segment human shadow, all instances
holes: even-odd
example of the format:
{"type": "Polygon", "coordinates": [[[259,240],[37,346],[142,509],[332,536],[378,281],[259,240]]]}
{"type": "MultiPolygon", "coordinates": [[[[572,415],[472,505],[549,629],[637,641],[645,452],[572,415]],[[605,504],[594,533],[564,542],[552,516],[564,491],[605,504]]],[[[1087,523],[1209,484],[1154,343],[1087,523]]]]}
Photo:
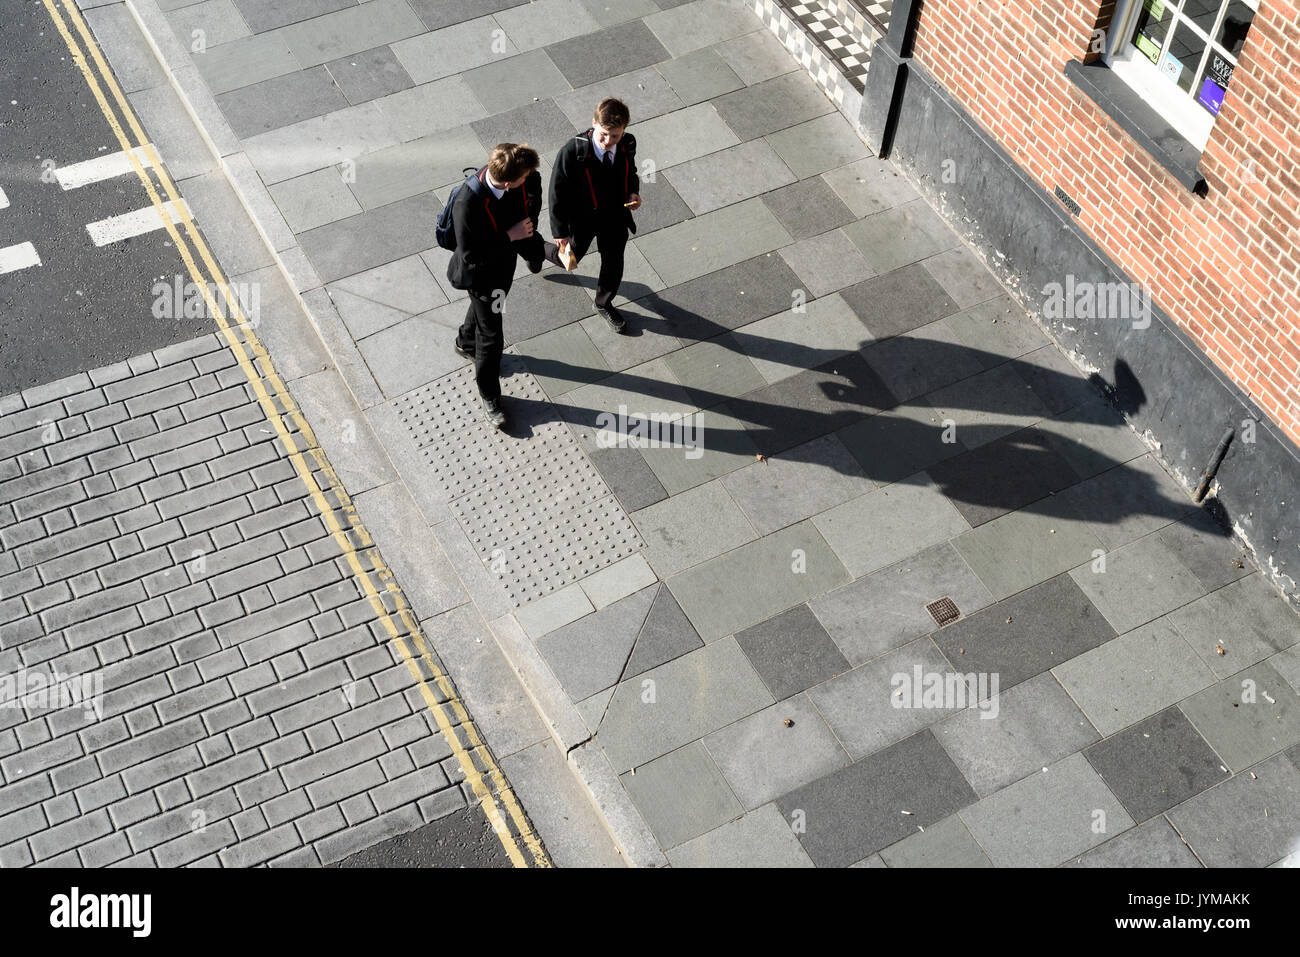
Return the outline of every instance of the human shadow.
{"type": "MultiPolygon", "coordinates": [[[[655,333],[688,343],[713,342],[713,363],[676,362],[678,381],[625,370],[606,375],[562,358],[524,356],[528,369],[543,380],[579,383],[550,402],[511,405],[522,426],[562,418],[596,455],[644,454],[653,469],[666,450],[642,451],[650,425],[699,408],[703,451],[689,473],[703,482],[739,467],[736,457],[753,461],[758,456],[819,463],[849,475],[860,473],[877,484],[933,482],[974,527],[1016,510],[1109,526],[1140,517],[1204,526],[1207,511],[1215,515],[1214,529],[1227,536],[1226,516],[1217,501],[1207,510],[1193,504],[1149,456],[1115,407],[1132,414],[1145,404],[1145,393],[1127,365],[1118,361],[1110,381],[1097,374],[1088,379],[1021,356],[956,343],[921,329],[876,341],[865,326],[854,351],[788,341],[750,323],[732,329],[653,293],[622,308],[630,337],[655,333]],[[826,456],[826,435],[836,435],[852,458],[826,456]]],[[[667,444],[683,454],[693,419],[661,433],[667,444]]]]}

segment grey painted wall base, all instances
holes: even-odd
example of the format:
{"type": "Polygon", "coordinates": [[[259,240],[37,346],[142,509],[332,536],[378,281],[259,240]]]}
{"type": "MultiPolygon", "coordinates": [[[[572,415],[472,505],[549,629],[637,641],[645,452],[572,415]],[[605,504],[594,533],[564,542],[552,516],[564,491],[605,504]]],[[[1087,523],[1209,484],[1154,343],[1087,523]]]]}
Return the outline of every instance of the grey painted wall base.
{"type": "Polygon", "coordinates": [[[1191,494],[1226,428],[1237,430],[1210,493],[1218,500],[1210,504],[1254,555],[1269,579],[1300,608],[1300,451],[1245,394],[1220,371],[1157,304],[1152,303],[1150,327],[1141,330],[1125,319],[1048,319],[1043,316],[1044,288],[1072,274],[1076,283],[1132,283],[1130,278],[1088,237],[1065,207],[1029,177],[1002,146],[992,139],[922,66],[899,54],[892,35],[874,45],[861,122],[873,146],[883,141],[891,156],[961,236],[971,243],[1027,310],[1082,370],[1093,373],[1114,403],[1191,494]],[[955,182],[944,183],[945,170],[955,172],[955,182]]]}

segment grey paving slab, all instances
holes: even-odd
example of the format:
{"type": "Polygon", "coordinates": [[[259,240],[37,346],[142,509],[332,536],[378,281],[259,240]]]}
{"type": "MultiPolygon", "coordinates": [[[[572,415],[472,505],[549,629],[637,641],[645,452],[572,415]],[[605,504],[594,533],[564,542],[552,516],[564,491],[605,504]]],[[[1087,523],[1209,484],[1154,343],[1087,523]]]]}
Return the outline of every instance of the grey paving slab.
{"type": "Polygon", "coordinates": [[[630,20],[592,32],[580,34],[547,47],[547,53],[572,87],[578,88],[590,85],[610,77],[651,66],[671,58],[642,20],[630,20]]]}
{"type": "Polygon", "coordinates": [[[1018,375],[1013,365],[1008,363],[966,378],[927,394],[924,399],[944,418],[953,421],[964,444],[971,449],[1035,424],[1049,413],[1025,382],[1018,375]]]}
{"type": "Polygon", "coordinates": [[[870,345],[863,350],[864,358],[886,383],[893,394],[903,403],[978,373],[985,369],[979,354],[961,346],[947,319],[941,319],[905,333],[870,345]]]}
{"type": "Polygon", "coordinates": [[[647,507],[666,498],[667,494],[638,450],[630,448],[592,448],[587,449],[593,463],[624,509],[630,513],[647,507]]]}
{"type": "Polygon", "coordinates": [[[856,218],[822,177],[814,177],[800,181],[765,194],[762,199],[794,240],[799,241],[811,238],[849,224],[856,218]]]}
{"type": "Polygon", "coordinates": [[[194,63],[213,94],[218,95],[301,69],[282,36],[274,32],[241,38],[222,45],[221,49],[194,56],[194,63]]]}
{"type": "Polygon", "coordinates": [[[807,178],[870,156],[870,150],[840,112],[834,111],[825,115],[768,135],[766,140],[799,179],[807,178]]]}
{"type": "Polygon", "coordinates": [[[1104,553],[1103,544],[1085,523],[1021,509],[1001,517],[957,537],[952,543],[996,599],[1000,600],[1069,570],[1104,553]]]}
{"type": "MultiPolygon", "coordinates": [[[[883,339],[910,331],[957,312],[957,306],[934,280],[916,264],[875,276],[842,290],[841,294],[876,339],[883,339]]],[[[851,235],[852,225],[844,229],[851,235]]]]}
{"type": "Polygon", "coordinates": [[[579,584],[597,609],[601,609],[644,588],[658,584],[658,579],[641,554],[637,553],[619,561],[591,575],[579,584]]]}
{"type": "Polygon", "coordinates": [[[660,585],[656,591],[653,603],[638,636],[625,670],[625,676],[631,678],[701,647],[703,643],[694,628],[681,610],[669,589],[660,585]]]}
{"type": "Polygon", "coordinates": [[[397,476],[377,439],[361,416],[340,375],[332,369],[294,380],[291,388],[319,443],[326,453],[336,473],[354,497],[359,493],[396,480],[397,476]]]}
{"type": "Polygon", "coordinates": [[[667,581],[681,607],[706,643],[770,618],[777,613],[848,581],[849,575],[811,523],[803,522],[734,549],[667,581]]]}
{"type": "MultiPolygon", "coordinates": [[[[625,303],[645,297],[664,288],[664,284],[647,263],[635,245],[626,245],[624,251],[624,274],[615,303],[620,309],[625,303]]],[[[598,239],[571,274],[561,273],[558,269],[550,270],[556,282],[571,282],[582,286],[594,302],[602,256],[598,239]]]]}
{"type": "Polygon", "coordinates": [[[856,218],[866,217],[884,210],[894,208],[917,199],[917,194],[891,161],[872,157],[822,173],[822,178],[832,187],[856,218]]]}
{"type": "Polygon", "coordinates": [[[849,670],[849,664],[806,604],[800,604],[766,621],[740,631],[734,637],[776,700],[784,700],[849,670]]]}
{"type": "Polygon", "coordinates": [[[234,0],[235,5],[250,29],[255,33],[262,33],[293,23],[313,18],[348,7],[356,6],[357,0],[234,0]]]}
{"type": "Polygon", "coordinates": [[[354,105],[411,88],[415,84],[389,46],[382,46],[329,62],[325,65],[350,104],[354,105]]]}
{"type": "Polygon", "coordinates": [[[856,760],[900,741],[974,703],[975,687],[968,693],[962,680],[929,638],[918,639],[840,675],[809,691],[808,695],[851,757],[856,760]],[[936,680],[940,688],[948,686],[948,677],[929,679],[930,675],[945,676],[953,674],[953,695],[937,702],[923,699],[924,681],[936,680]]]}
{"type": "Polygon", "coordinates": [[[701,407],[706,408],[721,400],[738,397],[768,384],[741,348],[734,336],[725,333],[715,339],[694,343],[667,354],[665,361],[692,401],[701,407]]]}
{"type": "Polygon", "coordinates": [[[680,196],[697,215],[759,195],[794,182],[795,177],[767,143],[757,139],[669,168],[663,172],[680,196]]]}
{"type": "Polygon", "coordinates": [[[557,43],[568,38],[592,33],[599,29],[599,25],[578,0],[533,0],[529,3],[512,6],[496,13],[496,18],[506,33],[522,51],[557,43]]]}
{"type": "MultiPolygon", "coordinates": [[[[923,199],[917,199],[867,216],[844,229],[879,274],[924,260],[956,247],[959,241],[946,224],[923,199]]],[[[931,272],[922,265],[921,270],[932,277],[931,272]]]]}
{"type": "Polygon", "coordinates": [[[1239,774],[1172,809],[1166,816],[1206,867],[1264,867],[1294,852],[1295,836],[1300,829],[1300,807],[1294,799],[1300,785],[1300,772],[1281,754],[1254,767],[1253,774],[1239,774]]]}
{"type": "Polygon", "coordinates": [[[349,102],[323,65],[274,77],[218,95],[216,99],[236,135],[243,139],[346,107],[349,102]]]}
{"type": "Polygon", "coordinates": [[[552,97],[570,90],[570,85],[543,50],[531,50],[511,57],[495,60],[460,74],[463,80],[482,106],[491,114],[502,112],[530,103],[536,98],[552,97]]]}
{"type": "Polygon", "coordinates": [[[244,212],[244,208],[225,175],[214,172],[190,178],[178,183],[197,223],[202,228],[205,239],[212,253],[223,264],[226,275],[239,275],[274,264],[274,259],[253,224],[244,212]]]}
{"type": "Polygon", "coordinates": [[[693,50],[760,29],[761,23],[750,11],[739,5],[734,5],[721,0],[696,0],[648,15],[644,20],[674,57],[679,57],[693,50]]]}
{"type": "MultiPolygon", "coordinates": [[[[1098,732],[1050,674],[1042,674],[997,695],[997,709],[967,709],[932,727],[933,733],[978,794],[985,796],[1028,776],[1098,740],[1098,732]]],[[[964,668],[964,656],[958,654],[956,665],[964,668]]]]}
{"type": "MultiPolygon", "coordinates": [[[[476,13],[475,18],[452,25],[437,28],[391,43],[390,47],[399,64],[416,84],[421,84],[467,71],[500,60],[513,57],[520,51],[492,16],[481,16],[476,13]]],[[[487,13],[487,4],[479,4],[479,13],[487,13]]]]}
{"type": "Polygon", "coordinates": [[[336,168],[329,167],[271,185],[269,191],[284,218],[296,234],[363,212],[361,207],[336,168]]]}
{"type": "Polygon", "coordinates": [[[1199,598],[1206,593],[1200,583],[1155,534],[1139,540],[1105,555],[1103,565],[1097,559],[1074,570],[1070,575],[1119,633],[1127,632],[1199,598]]]}
{"type": "Polygon", "coordinates": [[[755,539],[756,534],[719,481],[713,481],[633,513],[632,518],[646,543],[646,559],[661,578],[666,578],[755,539]]]}
{"type": "Polygon", "coordinates": [[[791,71],[795,66],[788,51],[770,30],[759,29],[715,44],[713,48],[728,64],[746,85],[751,85],[791,71]]]}
{"type": "Polygon", "coordinates": [[[1055,668],[1053,672],[1103,734],[1109,735],[1211,685],[1215,677],[1194,654],[1167,616],[1147,624],[1055,668]]]}
{"type": "MultiPolygon", "coordinates": [[[[623,334],[615,333],[603,317],[592,315],[580,321],[579,325],[598,351],[606,365],[612,371],[629,370],[675,352],[683,342],[675,334],[675,329],[658,310],[656,300],[652,296],[637,302],[616,306],[628,325],[623,334]]],[[[594,311],[594,306],[588,305],[588,312],[594,311]]],[[[646,392],[652,391],[653,387],[647,385],[646,392]]]]}
{"type": "Polygon", "coordinates": [[[359,340],[408,318],[446,304],[447,300],[440,287],[419,256],[409,256],[333,283],[327,289],[340,315],[355,339],[359,340]]]}
{"type": "Polygon", "coordinates": [[[606,447],[632,445],[634,437],[632,419],[648,421],[654,415],[666,420],[694,411],[684,390],[673,382],[663,359],[658,358],[572,391],[557,405],[569,423],[584,431],[596,431],[604,435],[598,443],[606,447]],[[621,423],[616,419],[620,414],[627,416],[628,422],[621,423]],[[603,415],[616,417],[613,421],[602,420],[603,415]]]}
{"type": "Polygon", "coordinates": [[[1114,637],[1114,631],[1068,576],[1061,575],[943,628],[932,637],[950,661],[962,660],[963,670],[1000,675],[1000,688],[1004,692],[1022,682],[1101,645],[1114,637]],[[1051,634],[1055,639],[1046,643],[1040,637],[1051,634]]]}
{"type": "Polygon", "coordinates": [[[248,139],[242,145],[267,186],[293,177],[353,160],[369,152],[396,144],[400,139],[374,101],[330,113],[248,139]]]}
{"type": "Polygon", "coordinates": [[[951,503],[932,485],[901,482],[846,502],[814,518],[814,523],[855,578],[891,564],[917,551],[959,535],[970,528],[951,503]]]}
{"type": "Polygon", "coordinates": [[[455,335],[451,324],[464,317],[465,306],[453,302],[434,311],[443,321],[427,314],[406,319],[369,336],[358,343],[359,350],[384,395],[391,398],[409,392],[467,364],[467,360],[455,353],[450,344],[455,335]]]}
{"type": "Polygon", "coordinates": [[[975,841],[959,816],[953,815],[912,835],[881,851],[880,856],[888,867],[895,868],[909,867],[924,868],[991,868],[993,864],[975,841]]]}
{"type": "Polygon", "coordinates": [[[764,709],[705,737],[703,742],[734,793],[748,809],[755,809],[798,787],[848,764],[850,758],[806,695],[800,694],[764,709]]]}
{"type": "Polygon", "coordinates": [[[789,243],[790,237],[758,198],[752,198],[635,239],[637,246],[658,275],[670,286],[676,285],[725,267],[771,251],[789,243]]]}
{"type": "Polygon", "coordinates": [[[143,128],[149,131],[150,139],[169,174],[176,183],[217,169],[217,165],[207,144],[194,128],[177,93],[170,84],[137,91],[127,96],[143,128]]]}
{"type": "Polygon", "coordinates": [[[608,25],[642,17],[659,11],[662,7],[653,0],[583,0],[583,4],[593,18],[603,25],[608,25]]]}
{"type": "Polygon", "coordinates": [[[1300,620],[1263,579],[1262,575],[1250,575],[1215,591],[1171,613],[1170,619],[1209,668],[1219,677],[1226,677],[1300,642],[1300,620]]]}
{"type": "Polygon", "coordinates": [[[432,32],[447,27],[474,18],[523,4],[528,0],[407,0],[432,32]]]}
{"type": "Polygon", "coordinates": [[[960,817],[996,866],[1054,866],[1080,854],[1135,824],[1081,754],[1074,754],[960,811],[960,817]]]}
{"type": "Polygon", "coordinates": [[[962,245],[922,260],[922,265],[936,280],[959,306],[966,309],[987,301],[1003,294],[1003,289],[994,276],[969,247],[962,245]]]}
{"type": "Polygon", "coordinates": [[[612,698],[615,688],[611,687],[583,701],[576,702],[576,706],[588,728],[593,734],[599,730],[599,726],[604,717],[609,702],[612,698]]]}
{"type": "Polygon", "coordinates": [[[669,433],[669,443],[658,448],[644,447],[639,450],[668,494],[673,495],[730,473],[756,460],[756,449],[742,421],[733,416],[724,403],[693,414],[689,422],[669,433]]]}
{"type": "Polygon", "coordinates": [[[818,866],[847,866],[946,818],[976,799],[974,794],[928,730],[810,783],[776,802],[787,821],[795,814],[805,830],[797,835],[803,847],[818,866]]]}
{"type": "Polygon", "coordinates": [[[1180,702],[1178,706],[1232,772],[1239,772],[1300,742],[1300,694],[1268,664],[1261,662],[1232,677],[1227,678],[1180,702]]]}
{"type": "MultiPolygon", "coordinates": [[[[431,192],[438,186],[462,177],[462,170],[486,155],[471,127],[457,127],[368,153],[354,161],[349,189],[365,211],[374,210],[414,196],[431,197],[431,192]]],[[[426,229],[425,242],[430,238],[426,229]]]]}
{"type": "MultiPolygon", "coordinates": [[[[538,275],[529,275],[514,282],[506,302],[505,336],[507,346],[542,334],[592,314],[594,310],[591,299],[582,287],[553,282],[550,278],[556,271],[546,270],[538,275]]],[[[598,347],[601,343],[592,336],[598,347]]]]}
{"type": "Polygon", "coordinates": [[[1051,344],[1045,335],[1008,296],[1002,295],[960,311],[947,318],[945,322],[960,344],[979,353],[978,358],[986,368],[998,364],[1000,360],[1017,358],[1051,344]]]}
{"type": "MultiPolygon", "coordinates": [[[[834,435],[822,437],[790,450],[786,455],[753,462],[723,478],[723,485],[760,535],[786,527],[872,490],[873,484],[862,473],[856,461],[834,435]]],[[[692,348],[703,348],[708,343],[692,348]]]]}
{"type": "Polygon", "coordinates": [[[1199,511],[1152,456],[1147,454],[1086,480],[1060,494],[1052,503],[1054,513],[1089,522],[1092,532],[1112,550],[1175,522],[1191,518],[1199,511]]]}
{"type": "Polygon", "coordinates": [[[601,745],[615,771],[621,774],[774,703],[735,641],[717,641],[618,685],[595,741],[601,745]]]}
{"type": "Polygon", "coordinates": [[[675,59],[667,60],[659,65],[658,70],[671,85],[674,91],[684,104],[692,104],[713,98],[735,90],[746,84],[713,49],[704,48],[675,59]]]}
{"type": "Polygon", "coordinates": [[[593,612],[594,608],[580,585],[574,583],[527,604],[517,610],[515,616],[528,635],[535,639],[593,612]]]}
{"type": "Polygon", "coordinates": [[[426,28],[404,0],[370,0],[365,4],[346,8],[279,28],[281,35],[303,68],[308,68],[425,32],[426,28]]]}
{"type": "MultiPolygon", "coordinates": [[[[736,330],[732,335],[768,382],[776,382],[789,376],[833,362],[836,356],[854,354],[869,341],[869,334],[838,293],[808,302],[797,302],[795,306],[736,330]]],[[[860,368],[860,363],[853,362],[851,366],[860,368]]]]}
{"type": "MultiPolygon", "coordinates": [[[[805,121],[834,112],[834,106],[811,78],[802,70],[781,75],[715,99],[712,106],[741,141],[750,140],[793,127],[805,121]]],[[[811,173],[798,173],[797,179],[823,171],[816,170],[811,173]]]]}
{"type": "Polygon", "coordinates": [[[943,597],[950,597],[962,615],[970,615],[993,602],[993,598],[949,542],[929,547],[814,600],[809,605],[850,662],[855,665],[861,664],[917,638],[937,630],[938,626],[924,606],[943,597]]]}
{"type": "MultiPolygon", "coordinates": [[[[728,329],[734,329],[791,308],[794,304],[793,291],[798,288],[799,280],[778,254],[768,252],[739,262],[668,289],[648,300],[647,305],[668,321],[675,334],[688,341],[709,339],[728,329]]],[[[726,344],[736,343],[733,338],[722,340],[726,344]]]]}
{"type": "Polygon", "coordinates": [[[231,0],[201,0],[203,1],[167,12],[163,15],[171,24],[177,36],[188,44],[199,43],[206,47],[215,47],[248,36],[250,32],[239,12],[231,0]]]}
{"type": "MultiPolygon", "coordinates": [[[[578,130],[591,128],[595,106],[608,95],[623,101],[629,108],[632,124],[639,124],[651,118],[678,110],[685,105],[655,67],[646,67],[607,78],[554,97],[556,103],[578,130]]],[[[643,200],[648,202],[647,195],[643,189],[643,200]]]]}
{"type": "Polygon", "coordinates": [[[570,324],[519,343],[516,348],[525,359],[538,382],[550,397],[554,398],[582,385],[605,378],[612,371],[580,324],[570,324]]]}
{"type": "Polygon", "coordinates": [[[1058,348],[1048,345],[1021,356],[1017,368],[1021,376],[1053,413],[1071,409],[1096,397],[1097,391],[1093,385],[1081,376],[1079,372],[1058,348]]]}
{"type": "Polygon", "coordinates": [[[1065,863],[1066,867],[1121,868],[1143,867],[1148,868],[1199,868],[1203,866],[1164,816],[1159,816],[1121,834],[1088,852],[1065,863]]]}
{"type": "Polygon", "coordinates": [[[619,778],[663,849],[668,850],[740,816],[744,811],[701,742],[697,741],[640,766],[619,778]]]}
{"type": "Polygon", "coordinates": [[[641,193],[643,203],[635,215],[638,230],[637,235],[642,237],[659,230],[691,218],[692,214],[667,180],[656,176],[652,182],[647,176],[642,176],[641,193]]]}
{"type": "Polygon", "coordinates": [[[790,828],[774,805],[768,804],[668,851],[668,859],[675,868],[810,868],[814,866],[790,828]]]}
{"type": "Polygon", "coordinates": [[[723,121],[712,103],[704,102],[642,121],[634,121],[633,131],[637,138],[638,158],[642,165],[643,181],[649,179],[649,169],[659,172],[693,159],[737,145],[739,140],[723,121]],[[648,169],[645,165],[647,161],[653,165],[648,169]]]}
{"type": "MultiPolygon", "coordinates": [[[[1087,400],[1069,410],[1043,420],[1037,425],[1053,449],[1066,460],[1081,478],[1089,478],[1120,463],[1130,462],[1146,453],[1147,447],[1131,428],[1100,397],[1090,396],[1087,400]]],[[[1024,367],[1019,368],[1022,379],[1024,367]]]]}
{"type": "Polygon", "coordinates": [[[577,702],[615,685],[619,681],[655,595],[656,588],[645,588],[596,612],[555,630],[538,640],[537,647],[571,699],[577,702]]]}
{"type": "Polygon", "coordinates": [[[865,474],[878,484],[887,484],[903,480],[938,462],[963,452],[966,448],[950,420],[946,420],[923,400],[914,400],[885,412],[870,416],[841,428],[836,435],[860,464],[865,474]]]}
{"type": "Polygon", "coordinates": [[[301,245],[324,282],[331,282],[419,252],[429,241],[429,223],[434,222],[441,205],[431,190],[303,233],[299,237],[301,245]]]}
{"type": "Polygon", "coordinates": [[[1176,555],[1184,566],[1195,575],[1207,592],[1211,592],[1251,574],[1252,568],[1245,560],[1241,549],[1207,511],[1202,510],[1181,518],[1156,534],[1162,543],[1176,555]]]}
{"type": "Polygon", "coordinates": [[[1170,707],[1085,750],[1084,755],[1136,821],[1144,821],[1223,781],[1228,773],[1223,770],[1219,758],[1178,708],[1170,707]]]}
{"type": "Polygon", "coordinates": [[[115,6],[89,9],[83,6],[83,16],[92,31],[101,50],[109,62],[120,88],[126,93],[155,86],[167,81],[165,75],[147,40],[128,10],[115,6]]]}
{"type": "Polygon", "coordinates": [[[483,147],[482,154],[485,158],[498,143],[507,142],[526,143],[541,153],[549,155],[578,131],[550,98],[475,121],[471,126],[483,147]]]}
{"type": "Polygon", "coordinates": [[[836,229],[818,236],[802,240],[780,251],[782,256],[799,277],[809,297],[821,297],[870,278],[875,274],[854,245],[841,230],[836,229]]]}

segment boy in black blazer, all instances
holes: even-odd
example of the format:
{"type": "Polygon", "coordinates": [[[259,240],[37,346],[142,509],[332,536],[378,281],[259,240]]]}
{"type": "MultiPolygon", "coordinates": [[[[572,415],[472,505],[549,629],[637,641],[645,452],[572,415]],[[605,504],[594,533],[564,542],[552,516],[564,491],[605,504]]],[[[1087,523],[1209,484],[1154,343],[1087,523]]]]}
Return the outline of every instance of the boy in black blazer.
{"type": "Polygon", "coordinates": [[[626,324],[612,304],[622,279],[625,247],[629,231],[636,232],[631,212],[641,205],[637,172],[635,137],[625,132],[631,116],[627,106],[615,98],[606,98],[595,109],[592,128],[570,139],[557,154],[550,185],[549,204],[553,243],[545,244],[546,259],[563,267],[559,254],[566,247],[580,260],[595,239],[599,246],[601,262],[595,301],[597,310],[616,332],[622,332],[626,324]]]}
{"type": "Polygon", "coordinates": [[[505,428],[507,418],[501,403],[500,364],[504,344],[503,327],[504,299],[512,284],[518,255],[523,255],[533,273],[541,271],[544,253],[542,238],[536,232],[541,203],[541,184],[538,153],[525,144],[502,143],[492,149],[488,164],[456,191],[452,209],[456,246],[446,271],[452,287],[469,292],[469,308],[455,340],[454,351],[475,361],[475,377],[487,421],[496,428],[505,428]]]}

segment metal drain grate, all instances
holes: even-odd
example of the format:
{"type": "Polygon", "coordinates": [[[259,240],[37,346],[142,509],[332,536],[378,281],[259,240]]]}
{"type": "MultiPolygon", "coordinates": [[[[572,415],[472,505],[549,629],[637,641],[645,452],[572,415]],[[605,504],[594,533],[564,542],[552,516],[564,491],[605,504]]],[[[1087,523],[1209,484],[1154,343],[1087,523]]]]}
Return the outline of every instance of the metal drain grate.
{"type": "Polygon", "coordinates": [[[945,597],[925,605],[926,609],[939,626],[944,626],[960,618],[960,611],[950,597],[945,597]]]}

